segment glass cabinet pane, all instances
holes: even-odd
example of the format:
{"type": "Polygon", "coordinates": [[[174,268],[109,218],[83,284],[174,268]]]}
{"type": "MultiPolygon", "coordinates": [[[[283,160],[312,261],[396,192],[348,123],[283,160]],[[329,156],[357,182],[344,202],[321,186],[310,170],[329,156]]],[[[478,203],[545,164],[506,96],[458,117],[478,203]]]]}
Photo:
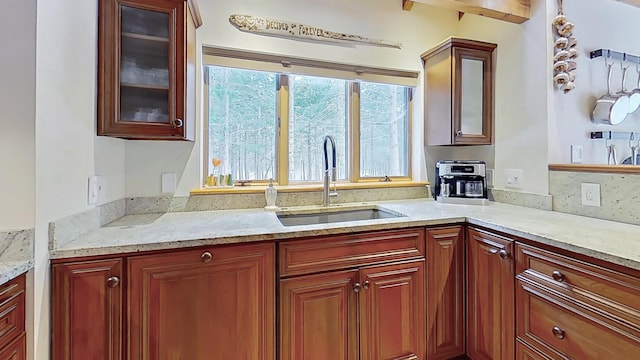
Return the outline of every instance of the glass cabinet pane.
{"type": "Polygon", "coordinates": [[[121,6],[121,11],[122,33],[132,33],[166,38],[169,39],[169,14],[167,13],[153,11],[126,6],[121,6]]]}
{"type": "Polygon", "coordinates": [[[462,77],[461,116],[461,129],[464,134],[482,134],[483,130],[483,81],[484,67],[483,61],[463,58],[462,61],[462,77]]]}
{"type": "Polygon", "coordinates": [[[121,47],[120,70],[120,119],[126,121],[149,122],[168,122],[169,118],[170,73],[169,68],[170,49],[169,38],[169,14],[126,6],[121,6],[121,47]]]}

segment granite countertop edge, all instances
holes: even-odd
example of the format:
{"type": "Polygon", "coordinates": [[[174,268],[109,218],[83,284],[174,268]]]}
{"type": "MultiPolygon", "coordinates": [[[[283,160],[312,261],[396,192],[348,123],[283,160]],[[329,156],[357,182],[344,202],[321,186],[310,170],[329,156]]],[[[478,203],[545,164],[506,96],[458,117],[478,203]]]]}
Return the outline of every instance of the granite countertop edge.
{"type": "Polygon", "coordinates": [[[33,268],[34,264],[33,260],[20,260],[16,261],[0,261],[0,286],[14,279],[27,272],[33,268]]]}
{"type": "Polygon", "coordinates": [[[480,226],[531,241],[552,246],[634,269],[640,270],[640,226],[568,214],[497,203],[486,206],[447,204],[441,204],[428,199],[368,202],[406,215],[400,218],[299,226],[282,226],[273,212],[257,209],[207,211],[126,216],[50,251],[51,260],[82,257],[130,254],[142,252],[225,244],[280,240],[304,237],[340,234],[356,232],[464,223],[480,226]]]}

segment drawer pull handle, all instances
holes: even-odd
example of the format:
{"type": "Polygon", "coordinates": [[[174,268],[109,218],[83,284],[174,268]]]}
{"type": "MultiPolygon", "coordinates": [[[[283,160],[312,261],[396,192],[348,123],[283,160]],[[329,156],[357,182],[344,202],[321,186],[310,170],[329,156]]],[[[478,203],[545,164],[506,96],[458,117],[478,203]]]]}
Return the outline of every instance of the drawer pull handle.
{"type": "Polygon", "coordinates": [[[361,286],[361,284],[357,282],[354,284],[353,285],[353,289],[355,293],[359,293],[361,286]]]}
{"type": "Polygon", "coordinates": [[[565,280],[565,276],[560,271],[556,270],[552,272],[552,275],[553,279],[559,282],[561,282],[565,280]]]}
{"type": "Polygon", "coordinates": [[[107,279],[106,283],[109,288],[114,288],[118,286],[120,282],[120,279],[116,276],[112,276],[107,279]]]}
{"type": "Polygon", "coordinates": [[[212,254],[210,252],[206,251],[207,252],[203,252],[201,256],[201,259],[203,263],[207,263],[211,261],[212,259],[212,254]]]}
{"type": "Polygon", "coordinates": [[[554,326],[552,330],[552,332],[555,337],[559,339],[564,339],[565,337],[565,331],[560,328],[556,326],[554,326]]]}
{"type": "Polygon", "coordinates": [[[365,280],[362,285],[362,286],[365,290],[369,289],[370,285],[370,284],[369,280],[365,280]]]}
{"type": "Polygon", "coordinates": [[[507,250],[503,249],[499,251],[499,256],[503,259],[507,259],[511,256],[510,255],[507,250]]]}

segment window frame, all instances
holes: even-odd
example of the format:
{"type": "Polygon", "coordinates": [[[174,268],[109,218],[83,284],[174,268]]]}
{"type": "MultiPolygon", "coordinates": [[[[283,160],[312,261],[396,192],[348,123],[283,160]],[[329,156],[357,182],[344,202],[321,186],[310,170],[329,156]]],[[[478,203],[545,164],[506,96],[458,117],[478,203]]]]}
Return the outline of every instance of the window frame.
{"type": "MultiPolygon", "coordinates": [[[[346,139],[347,179],[337,183],[367,183],[386,181],[412,181],[413,160],[412,151],[413,100],[414,86],[408,85],[402,81],[375,81],[362,76],[364,67],[304,59],[296,59],[306,66],[313,64],[311,74],[304,71],[294,72],[282,70],[291,67],[292,58],[274,55],[222,49],[206,48],[203,52],[203,76],[204,80],[203,119],[203,184],[207,184],[209,169],[209,75],[208,66],[218,66],[249,70],[268,71],[276,74],[276,109],[277,119],[275,139],[276,157],[274,184],[282,186],[293,185],[317,185],[322,181],[311,181],[307,182],[289,181],[289,102],[290,96],[289,75],[299,75],[320,76],[347,80],[346,108],[346,139]],[[407,176],[369,177],[360,176],[360,81],[405,86],[407,105],[407,176]],[[356,77],[335,77],[336,68],[346,72],[351,68],[356,77]],[[322,76],[322,69],[329,69],[329,73],[322,76]],[[279,64],[274,64],[274,59],[282,58],[279,64]],[[246,54],[252,54],[256,57],[247,59],[246,54]],[[216,55],[219,50],[222,54],[216,55]]],[[[418,73],[398,70],[373,68],[364,68],[379,78],[380,74],[405,78],[417,78],[418,73]]],[[[269,178],[259,180],[251,180],[249,184],[263,186],[269,183],[269,178]]]]}

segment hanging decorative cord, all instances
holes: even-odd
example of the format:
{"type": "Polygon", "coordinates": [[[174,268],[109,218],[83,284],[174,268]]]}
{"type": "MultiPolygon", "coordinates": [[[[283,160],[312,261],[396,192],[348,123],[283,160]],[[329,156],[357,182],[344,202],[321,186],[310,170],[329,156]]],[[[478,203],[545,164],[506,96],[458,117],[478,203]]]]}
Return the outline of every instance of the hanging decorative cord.
{"type": "Polygon", "coordinates": [[[564,14],[563,7],[563,0],[557,0],[557,4],[558,8],[557,15],[553,20],[552,24],[555,30],[556,38],[554,44],[554,53],[553,62],[554,78],[553,78],[555,85],[566,94],[575,88],[575,71],[577,67],[576,58],[578,57],[577,40],[573,35],[575,24],[569,21],[564,14]]]}

